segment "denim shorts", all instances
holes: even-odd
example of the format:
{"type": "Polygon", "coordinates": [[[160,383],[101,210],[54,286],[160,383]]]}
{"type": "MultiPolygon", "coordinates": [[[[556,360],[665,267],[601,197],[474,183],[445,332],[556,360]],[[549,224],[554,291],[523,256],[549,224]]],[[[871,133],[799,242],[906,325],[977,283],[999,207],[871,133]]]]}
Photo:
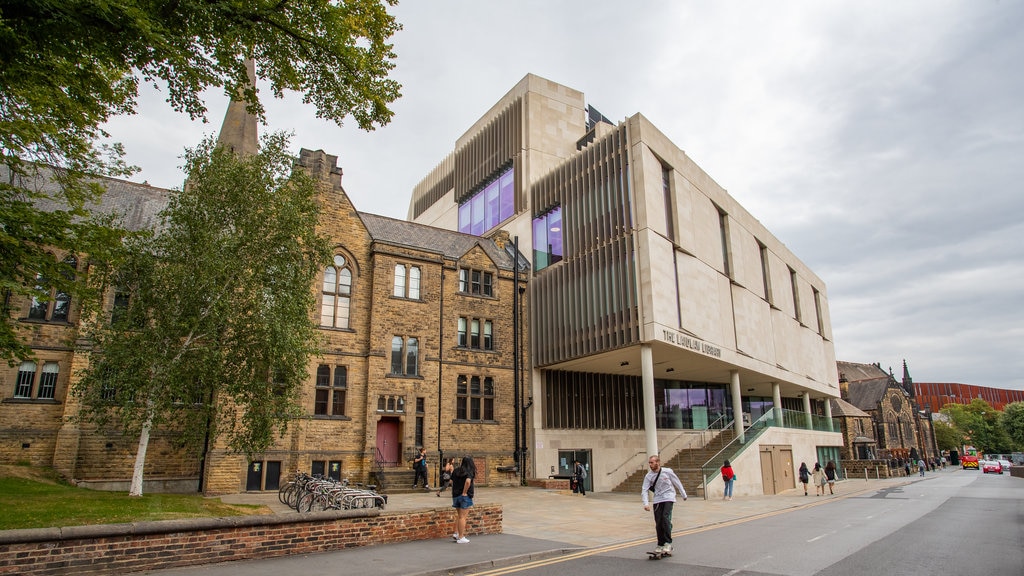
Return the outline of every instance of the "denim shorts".
{"type": "Polygon", "coordinates": [[[468,496],[460,495],[453,497],[453,508],[462,509],[467,509],[473,506],[473,500],[468,496]]]}

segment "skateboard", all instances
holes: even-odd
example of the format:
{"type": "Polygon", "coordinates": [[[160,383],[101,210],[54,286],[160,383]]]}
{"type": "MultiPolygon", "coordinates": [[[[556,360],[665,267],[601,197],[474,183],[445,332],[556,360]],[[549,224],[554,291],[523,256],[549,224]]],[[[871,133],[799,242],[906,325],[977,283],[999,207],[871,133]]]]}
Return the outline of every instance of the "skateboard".
{"type": "Polygon", "coordinates": [[[672,556],[671,552],[661,552],[651,551],[647,552],[650,560],[659,560],[663,558],[672,556]]]}

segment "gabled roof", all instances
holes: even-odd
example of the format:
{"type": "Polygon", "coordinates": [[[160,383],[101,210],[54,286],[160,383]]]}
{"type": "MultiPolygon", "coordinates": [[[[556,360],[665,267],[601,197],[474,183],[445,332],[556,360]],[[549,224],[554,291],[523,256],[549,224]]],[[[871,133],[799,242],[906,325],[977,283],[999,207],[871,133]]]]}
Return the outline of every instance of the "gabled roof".
{"type": "MultiPolygon", "coordinates": [[[[94,213],[118,215],[123,218],[122,226],[133,231],[157,227],[159,212],[167,206],[171,191],[146,184],[105,177],[93,177],[86,180],[98,183],[105,188],[106,192],[100,196],[98,203],[91,204],[87,207],[94,213]]],[[[59,184],[54,181],[52,168],[38,165],[38,174],[15,178],[15,185],[42,192],[51,197],[35,200],[35,205],[42,210],[59,210],[67,207],[61,204],[49,198],[61,198],[59,184]]],[[[0,177],[7,181],[10,177],[10,170],[6,165],[0,165],[0,177]]],[[[33,170],[29,165],[28,170],[33,170]]]]}
{"type": "Polygon", "coordinates": [[[853,382],[849,382],[848,389],[849,402],[856,407],[862,410],[873,410],[877,409],[878,402],[882,399],[890,383],[890,377],[887,375],[881,378],[878,378],[853,382]]]}
{"type": "Polygon", "coordinates": [[[870,417],[870,415],[848,402],[840,398],[830,398],[831,410],[833,417],[870,417]]]}
{"type": "Polygon", "coordinates": [[[498,267],[502,269],[511,270],[514,261],[511,255],[500,247],[492,240],[471,235],[373,214],[359,212],[359,215],[371,237],[376,241],[386,242],[440,254],[449,259],[460,258],[479,245],[498,267]]]}
{"type": "Polygon", "coordinates": [[[864,380],[870,380],[878,378],[887,378],[889,374],[876,364],[866,364],[841,361],[836,361],[837,369],[840,375],[844,376],[848,382],[856,382],[864,380]]]}

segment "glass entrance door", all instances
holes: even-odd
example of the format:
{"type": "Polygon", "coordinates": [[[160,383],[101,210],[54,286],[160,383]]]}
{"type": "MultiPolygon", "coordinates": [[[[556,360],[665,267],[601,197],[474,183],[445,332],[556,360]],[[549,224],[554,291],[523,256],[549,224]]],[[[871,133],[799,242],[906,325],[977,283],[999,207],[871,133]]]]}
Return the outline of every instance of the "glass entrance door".
{"type": "Polygon", "coordinates": [[[558,455],[558,475],[571,476],[574,472],[574,462],[578,460],[587,472],[587,477],[583,480],[583,484],[586,491],[590,492],[592,488],[591,457],[591,450],[559,450],[558,455]]]}

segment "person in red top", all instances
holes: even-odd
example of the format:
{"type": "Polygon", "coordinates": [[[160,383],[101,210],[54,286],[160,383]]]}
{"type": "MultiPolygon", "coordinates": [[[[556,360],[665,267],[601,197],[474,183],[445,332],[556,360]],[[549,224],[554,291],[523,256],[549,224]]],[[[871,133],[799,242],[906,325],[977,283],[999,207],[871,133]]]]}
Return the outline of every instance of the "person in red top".
{"type": "Polygon", "coordinates": [[[723,500],[732,500],[733,487],[736,477],[729,460],[727,458],[721,468],[722,477],[725,484],[723,496],[723,500]]]}

